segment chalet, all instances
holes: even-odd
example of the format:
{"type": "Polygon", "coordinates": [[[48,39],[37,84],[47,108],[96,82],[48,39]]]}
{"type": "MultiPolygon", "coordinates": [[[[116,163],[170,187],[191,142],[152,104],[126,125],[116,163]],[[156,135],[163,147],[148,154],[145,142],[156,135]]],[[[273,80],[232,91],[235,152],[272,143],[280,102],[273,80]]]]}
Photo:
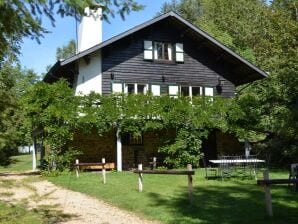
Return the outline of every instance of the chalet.
{"type": "MultiPolygon", "coordinates": [[[[172,96],[190,96],[202,95],[211,96],[220,95],[224,97],[233,97],[237,86],[267,77],[266,73],[241,57],[206,33],[177,14],[172,12],[161,15],[103,42],[101,37],[102,29],[100,15],[100,11],[89,16],[83,17],[79,28],[78,49],[76,54],[66,59],[58,61],[50,70],[44,78],[45,82],[52,83],[62,77],[67,79],[77,94],[87,94],[93,91],[101,94],[122,93],[145,93],[150,92],[154,95],[168,94],[172,96]]],[[[98,161],[101,157],[105,157],[107,162],[116,162],[118,171],[133,167],[141,161],[145,164],[149,163],[150,157],[154,156],[159,145],[158,137],[159,133],[146,133],[139,139],[135,139],[128,136],[121,136],[116,130],[101,137],[94,134],[87,135],[77,134],[73,144],[79,144],[84,151],[84,161],[98,161]]],[[[214,157],[221,150],[240,147],[239,142],[235,139],[222,133],[214,132],[203,145],[210,157],[214,157]]]]}

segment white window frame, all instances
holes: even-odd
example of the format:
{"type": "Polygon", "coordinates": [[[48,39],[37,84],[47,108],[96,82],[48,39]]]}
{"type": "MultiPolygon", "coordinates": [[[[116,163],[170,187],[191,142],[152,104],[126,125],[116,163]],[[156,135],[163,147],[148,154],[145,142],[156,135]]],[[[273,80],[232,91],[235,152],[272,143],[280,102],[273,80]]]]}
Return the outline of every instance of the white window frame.
{"type": "Polygon", "coordinates": [[[184,87],[188,87],[188,93],[189,91],[188,96],[183,96],[186,97],[191,97],[191,86],[181,85],[179,89],[180,89],[180,96],[182,96],[182,88],[184,87]]]}
{"type": "Polygon", "coordinates": [[[199,96],[203,96],[203,87],[201,86],[190,86],[191,97],[193,97],[193,93],[191,92],[193,92],[193,88],[199,88],[200,90],[199,96]]]}
{"type": "Polygon", "coordinates": [[[154,59],[154,60],[161,61],[173,61],[173,46],[174,46],[171,42],[161,41],[154,41],[153,43],[154,59]],[[157,57],[158,57],[156,45],[159,43],[163,44],[162,45],[162,54],[163,54],[162,58],[158,59],[157,57]],[[171,50],[172,51],[168,52],[168,57],[171,59],[164,59],[165,55],[164,54],[166,50],[167,50],[169,49],[164,49],[165,45],[165,44],[169,44],[171,46],[171,50]]]}
{"type": "Polygon", "coordinates": [[[193,88],[196,87],[194,88],[199,88],[200,90],[200,95],[198,96],[202,96],[203,94],[203,87],[199,86],[187,86],[181,85],[180,88],[180,94],[182,97],[182,87],[188,87],[189,89],[189,93],[188,97],[191,97],[192,99],[193,95],[193,88]]]}
{"type": "Polygon", "coordinates": [[[138,85],[145,85],[144,93],[142,94],[147,94],[148,90],[148,86],[149,88],[148,84],[142,83],[125,83],[124,86],[124,93],[128,94],[128,85],[134,85],[134,93],[132,94],[138,94],[138,85]]]}

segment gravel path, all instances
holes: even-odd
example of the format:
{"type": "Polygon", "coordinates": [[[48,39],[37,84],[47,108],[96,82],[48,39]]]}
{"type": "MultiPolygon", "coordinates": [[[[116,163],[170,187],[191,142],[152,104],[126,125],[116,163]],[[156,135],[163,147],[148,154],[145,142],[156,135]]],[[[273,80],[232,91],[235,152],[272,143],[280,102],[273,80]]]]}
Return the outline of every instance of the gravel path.
{"type": "Polygon", "coordinates": [[[130,212],[124,211],[108,204],[102,201],[88,196],[84,194],[68,190],[57,186],[48,181],[36,179],[33,181],[27,181],[23,179],[29,177],[26,174],[22,175],[10,175],[0,176],[0,200],[10,203],[25,202],[28,206],[29,209],[51,209],[56,211],[55,215],[59,215],[62,217],[58,223],[73,224],[87,224],[89,223],[96,224],[157,224],[158,222],[149,221],[130,212]]]}

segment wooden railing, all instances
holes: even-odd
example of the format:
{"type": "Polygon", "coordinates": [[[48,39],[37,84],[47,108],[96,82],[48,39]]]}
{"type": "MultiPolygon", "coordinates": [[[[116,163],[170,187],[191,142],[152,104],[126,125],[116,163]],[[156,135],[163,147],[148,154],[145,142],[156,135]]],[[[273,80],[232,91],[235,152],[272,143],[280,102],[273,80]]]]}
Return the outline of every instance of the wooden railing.
{"type": "Polygon", "coordinates": [[[297,192],[298,188],[298,178],[292,179],[269,179],[269,174],[268,170],[265,170],[263,174],[264,178],[263,180],[257,180],[257,184],[262,186],[264,187],[265,197],[265,201],[267,213],[269,216],[273,216],[272,202],[270,188],[271,185],[284,184],[295,184],[295,188],[297,192]]]}
{"type": "Polygon", "coordinates": [[[142,164],[139,164],[138,166],[138,170],[134,170],[133,172],[137,174],[139,174],[138,182],[138,186],[139,192],[142,192],[143,190],[143,174],[149,174],[168,175],[187,175],[188,177],[188,184],[189,200],[192,205],[193,201],[193,183],[192,175],[196,174],[194,170],[192,170],[192,165],[190,164],[187,165],[187,170],[143,170],[142,168],[142,164]]]}

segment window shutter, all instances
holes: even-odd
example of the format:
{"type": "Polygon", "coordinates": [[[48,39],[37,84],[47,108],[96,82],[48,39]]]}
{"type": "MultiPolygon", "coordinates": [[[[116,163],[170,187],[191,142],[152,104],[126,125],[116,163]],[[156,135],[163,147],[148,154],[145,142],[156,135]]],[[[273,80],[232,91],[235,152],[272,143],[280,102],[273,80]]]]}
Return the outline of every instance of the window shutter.
{"type": "Polygon", "coordinates": [[[176,52],[176,62],[184,62],[184,55],[183,44],[181,43],[176,43],[176,50],[175,48],[176,52]]]}
{"type": "Polygon", "coordinates": [[[151,85],[151,92],[153,96],[160,96],[160,85],[151,85]]]}
{"type": "Polygon", "coordinates": [[[171,96],[175,96],[173,97],[178,96],[179,92],[179,87],[177,86],[169,86],[169,95],[171,96]]]}
{"type": "Polygon", "coordinates": [[[209,87],[205,87],[205,96],[211,96],[212,97],[214,95],[213,90],[213,88],[209,87]]]}
{"type": "Polygon", "coordinates": [[[144,43],[144,59],[147,60],[153,60],[153,45],[152,41],[145,40],[144,43]]]}
{"type": "Polygon", "coordinates": [[[112,83],[112,93],[122,93],[122,83],[112,83]]]}

